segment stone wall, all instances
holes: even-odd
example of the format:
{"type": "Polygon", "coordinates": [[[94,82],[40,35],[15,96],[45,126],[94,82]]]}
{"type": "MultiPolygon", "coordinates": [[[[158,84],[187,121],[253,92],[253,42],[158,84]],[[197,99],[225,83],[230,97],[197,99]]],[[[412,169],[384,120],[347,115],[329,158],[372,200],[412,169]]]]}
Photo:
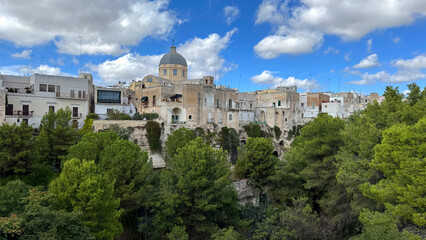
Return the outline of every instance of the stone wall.
{"type": "Polygon", "coordinates": [[[2,124],[3,123],[5,119],[6,103],[6,94],[4,90],[0,90],[0,124],[2,124]]]}

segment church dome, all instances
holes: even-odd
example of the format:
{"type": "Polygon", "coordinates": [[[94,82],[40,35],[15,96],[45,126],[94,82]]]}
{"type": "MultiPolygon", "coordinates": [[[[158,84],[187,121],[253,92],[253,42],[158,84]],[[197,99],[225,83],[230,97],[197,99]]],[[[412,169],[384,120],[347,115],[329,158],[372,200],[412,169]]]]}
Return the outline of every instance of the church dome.
{"type": "Polygon", "coordinates": [[[176,47],[174,46],[172,46],[169,53],[165,54],[162,58],[160,62],[160,65],[165,64],[178,64],[187,67],[187,63],[184,57],[178,53],[176,51],[176,47]]]}

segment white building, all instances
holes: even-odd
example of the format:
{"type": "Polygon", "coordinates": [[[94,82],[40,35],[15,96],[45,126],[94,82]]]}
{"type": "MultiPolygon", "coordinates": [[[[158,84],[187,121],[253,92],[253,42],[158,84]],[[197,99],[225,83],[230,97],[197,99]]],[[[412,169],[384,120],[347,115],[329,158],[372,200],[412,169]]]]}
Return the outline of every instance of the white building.
{"type": "Polygon", "coordinates": [[[4,104],[5,106],[5,122],[11,123],[18,123],[25,122],[29,125],[35,128],[39,128],[43,116],[50,111],[56,111],[61,108],[69,107],[72,112],[72,119],[75,126],[80,127],[84,124],[84,120],[92,105],[90,99],[93,92],[93,77],[89,74],[82,74],[78,77],[55,76],[39,74],[35,74],[30,77],[4,75],[0,75],[0,83],[5,92],[4,104]]]}
{"type": "Polygon", "coordinates": [[[127,90],[122,88],[116,87],[95,87],[95,113],[98,114],[100,119],[103,120],[107,118],[108,113],[112,112],[112,111],[116,110],[120,112],[125,113],[133,117],[136,110],[135,106],[131,102],[131,95],[127,94],[127,90]]]}
{"type": "Polygon", "coordinates": [[[329,102],[327,103],[322,103],[322,112],[327,114],[333,117],[338,117],[344,119],[348,117],[349,117],[349,113],[344,106],[342,106],[340,102],[329,102]]]}

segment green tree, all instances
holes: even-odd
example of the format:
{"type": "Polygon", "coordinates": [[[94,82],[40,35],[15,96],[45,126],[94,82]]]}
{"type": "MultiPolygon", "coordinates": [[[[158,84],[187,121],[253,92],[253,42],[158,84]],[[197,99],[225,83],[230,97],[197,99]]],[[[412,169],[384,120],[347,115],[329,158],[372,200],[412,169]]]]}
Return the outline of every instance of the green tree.
{"type": "Polygon", "coordinates": [[[231,226],[236,223],[237,208],[236,193],[231,186],[229,165],[226,162],[226,154],[221,150],[214,149],[203,142],[200,138],[196,138],[180,150],[171,160],[170,170],[166,170],[161,177],[161,187],[157,193],[153,205],[154,218],[152,224],[152,228],[161,228],[161,231],[167,233],[176,225],[181,225],[185,226],[189,239],[206,239],[220,226],[231,226]]]}
{"type": "Polygon", "coordinates": [[[15,214],[23,212],[25,205],[24,200],[29,194],[30,187],[23,182],[18,180],[8,182],[5,186],[0,186],[0,217],[7,217],[14,212],[15,214]]]}
{"type": "Polygon", "coordinates": [[[69,153],[67,159],[77,158],[78,159],[92,160],[98,163],[100,159],[101,153],[105,147],[110,145],[119,139],[119,137],[116,132],[110,131],[105,131],[103,132],[91,133],[85,134],[79,142],[69,148],[69,153]]]}
{"type": "Polygon", "coordinates": [[[23,232],[20,238],[24,240],[41,239],[47,239],[51,240],[60,239],[95,239],[91,237],[89,228],[83,224],[83,214],[80,212],[67,212],[63,210],[54,210],[49,207],[48,203],[50,195],[35,188],[30,190],[26,205],[25,210],[21,215],[22,221],[23,219],[22,228],[23,232]]]}
{"type": "Polygon", "coordinates": [[[422,227],[426,227],[426,202],[424,197],[426,193],[425,185],[426,183],[426,162],[424,161],[426,156],[426,118],[422,118],[418,123],[413,126],[408,126],[404,124],[397,124],[384,131],[382,143],[375,147],[375,156],[370,165],[373,169],[379,170],[385,177],[376,184],[365,183],[362,186],[363,193],[377,202],[385,205],[386,209],[393,215],[422,227]]]}
{"type": "Polygon", "coordinates": [[[158,122],[149,120],[146,124],[147,137],[149,145],[151,151],[155,152],[156,151],[160,151],[161,149],[161,139],[160,141],[161,135],[161,128],[158,122]]]}
{"type": "Polygon", "coordinates": [[[226,150],[231,157],[231,163],[234,164],[236,163],[238,156],[239,139],[239,135],[237,131],[234,128],[222,127],[220,132],[219,133],[219,143],[223,150],[226,150]]]}
{"type": "Polygon", "coordinates": [[[114,180],[102,175],[99,171],[94,161],[79,160],[74,158],[65,162],[63,170],[57,179],[53,180],[49,186],[49,192],[55,195],[50,204],[56,209],[62,209],[68,212],[83,212],[83,221],[86,226],[90,228],[92,235],[99,239],[113,239],[121,234],[122,227],[118,219],[122,211],[118,209],[120,203],[119,199],[114,199],[114,180]]]}
{"type": "Polygon", "coordinates": [[[71,111],[68,107],[65,109],[59,109],[56,113],[52,111],[43,116],[41,123],[41,130],[39,135],[36,141],[38,149],[45,161],[55,169],[60,170],[61,162],[68,153],[69,147],[73,145],[77,142],[79,138],[79,134],[73,127],[71,123],[71,111]]]}
{"type": "Polygon", "coordinates": [[[309,200],[306,198],[294,199],[294,207],[287,208],[286,210],[279,212],[275,211],[278,209],[269,209],[269,216],[260,225],[259,229],[256,230],[252,239],[269,239],[273,240],[286,239],[292,240],[301,239],[324,239],[321,232],[320,225],[320,220],[309,204],[309,200]]]}
{"type": "Polygon", "coordinates": [[[269,177],[274,174],[275,166],[277,159],[273,154],[274,148],[272,144],[272,140],[265,138],[248,138],[247,142],[242,151],[236,165],[235,170],[238,177],[243,178],[249,178],[254,182],[256,186],[263,188],[269,181],[269,177]]]}
{"type": "Polygon", "coordinates": [[[383,240],[420,240],[420,237],[410,233],[406,231],[399,232],[397,225],[397,221],[391,214],[387,213],[371,212],[365,209],[360,215],[360,220],[363,225],[363,233],[356,239],[363,240],[374,240],[378,239],[383,240]]]}
{"type": "Polygon", "coordinates": [[[236,231],[235,231],[233,227],[231,227],[227,228],[221,229],[212,235],[212,240],[236,240],[241,239],[241,238],[240,234],[236,231]]]}
{"type": "Polygon", "coordinates": [[[32,128],[25,124],[21,124],[19,127],[15,124],[10,125],[7,123],[3,123],[0,127],[0,176],[7,176],[13,174],[23,174],[27,173],[31,171],[32,166],[36,160],[37,154],[35,154],[34,140],[32,132],[32,128]]]}
{"type": "Polygon", "coordinates": [[[192,131],[185,128],[180,128],[176,130],[170,135],[169,135],[165,143],[167,155],[170,158],[174,157],[175,154],[177,154],[178,150],[185,146],[186,145],[190,142],[195,139],[195,135],[192,131]]]}
{"type": "Polygon", "coordinates": [[[83,135],[87,133],[89,133],[93,131],[92,126],[93,128],[93,123],[94,119],[88,118],[86,116],[86,120],[85,118],[84,124],[81,130],[81,134],[83,135]]]}
{"type": "Polygon", "coordinates": [[[149,181],[152,171],[152,164],[148,160],[148,155],[146,152],[142,152],[138,145],[126,140],[119,139],[110,144],[105,146],[101,153],[99,164],[100,170],[104,173],[109,176],[110,179],[115,179],[114,190],[114,196],[120,199],[122,208],[129,210],[139,206],[142,200],[143,195],[149,186],[149,181]]]}
{"type": "Polygon", "coordinates": [[[420,88],[417,84],[413,83],[407,85],[410,92],[407,97],[407,101],[408,101],[410,105],[413,105],[417,103],[422,97],[420,88]]]}

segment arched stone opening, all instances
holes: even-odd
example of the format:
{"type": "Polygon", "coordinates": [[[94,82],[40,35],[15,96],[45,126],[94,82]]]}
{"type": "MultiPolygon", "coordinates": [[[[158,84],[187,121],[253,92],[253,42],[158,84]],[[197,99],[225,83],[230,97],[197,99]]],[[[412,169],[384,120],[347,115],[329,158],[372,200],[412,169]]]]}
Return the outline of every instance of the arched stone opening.
{"type": "Polygon", "coordinates": [[[172,123],[177,123],[181,121],[182,121],[182,110],[179,108],[175,108],[172,110],[171,119],[172,123]]]}

